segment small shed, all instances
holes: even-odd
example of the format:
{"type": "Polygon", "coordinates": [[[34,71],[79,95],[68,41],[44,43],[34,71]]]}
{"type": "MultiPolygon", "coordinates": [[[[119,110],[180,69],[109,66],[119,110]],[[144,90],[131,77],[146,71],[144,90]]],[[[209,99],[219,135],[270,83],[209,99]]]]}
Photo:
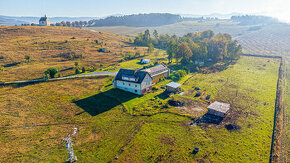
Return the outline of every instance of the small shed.
{"type": "Polygon", "coordinates": [[[216,101],[214,102],[208,106],[208,114],[210,114],[221,117],[225,117],[230,108],[230,104],[226,103],[223,103],[221,102],[216,101]]]}
{"type": "Polygon", "coordinates": [[[181,88],[179,87],[182,85],[174,82],[172,82],[166,85],[166,89],[168,92],[172,92],[176,93],[177,92],[181,92],[181,88]]]}
{"type": "Polygon", "coordinates": [[[142,64],[146,64],[150,63],[150,59],[141,59],[140,62],[142,64]]]}

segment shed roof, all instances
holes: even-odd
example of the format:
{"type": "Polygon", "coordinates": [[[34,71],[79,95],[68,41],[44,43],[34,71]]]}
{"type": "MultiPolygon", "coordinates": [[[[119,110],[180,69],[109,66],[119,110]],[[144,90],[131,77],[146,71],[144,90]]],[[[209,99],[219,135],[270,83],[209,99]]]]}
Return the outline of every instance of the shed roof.
{"type": "Polygon", "coordinates": [[[164,72],[163,71],[169,70],[168,69],[165,65],[159,64],[153,67],[148,68],[141,71],[146,71],[147,72],[151,75],[155,75],[156,72],[160,71],[164,72]]]}
{"type": "Polygon", "coordinates": [[[132,81],[128,81],[131,82],[138,83],[142,83],[142,82],[144,79],[147,73],[148,72],[141,71],[137,71],[129,69],[120,69],[117,74],[115,78],[115,80],[127,81],[128,80],[123,80],[122,77],[132,77],[130,78],[135,77],[137,79],[136,82],[132,81]]]}
{"type": "Polygon", "coordinates": [[[219,112],[226,113],[227,113],[227,112],[230,108],[230,104],[226,103],[223,103],[221,102],[216,101],[214,102],[208,106],[208,109],[211,109],[219,112]]]}
{"type": "Polygon", "coordinates": [[[169,83],[165,86],[173,87],[171,88],[177,88],[181,86],[181,84],[173,82],[169,83]]]}

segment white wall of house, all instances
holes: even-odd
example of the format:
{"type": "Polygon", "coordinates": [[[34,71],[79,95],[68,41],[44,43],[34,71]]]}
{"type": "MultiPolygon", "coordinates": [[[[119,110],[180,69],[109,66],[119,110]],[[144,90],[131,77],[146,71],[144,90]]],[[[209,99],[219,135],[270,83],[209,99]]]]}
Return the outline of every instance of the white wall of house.
{"type": "Polygon", "coordinates": [[[127,81],[114,80],[113,84],[114,88],[116,88],[133,93],[135,94],[142,95],[142,90],[148,88],[152,86],[152,78],[148,75],[150,74],[146,74],[146,77],[145,75],[144,79],[141,84],[139,83],[138,83],[127,81]]]}
{"type": "Polygon", "coordinates": [[[148,75],[150,74],[146,74],[145,78],[144,79],[141,84],[141,90],[145,89],[151,86],[152,86],[152,78],[148,75]]]}
{"type": "Polygon", "coordinates": [[[140,83],[137,83],[124,81],[116,80],[118,81],[113,81],[115,82],[114,85],[115,88],[118,88],[125,91],[131,92],[135,94],[142,95],[142,92],[140,83]]]}

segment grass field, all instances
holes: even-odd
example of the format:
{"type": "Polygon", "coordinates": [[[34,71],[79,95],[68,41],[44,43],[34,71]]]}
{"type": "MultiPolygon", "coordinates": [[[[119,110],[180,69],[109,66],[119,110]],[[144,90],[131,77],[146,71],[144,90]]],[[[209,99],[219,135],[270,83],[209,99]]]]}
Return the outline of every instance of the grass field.
{"type": "MultiPolygon", "coordinates": [[[[185,96],[175,95],[171,97],[190,103],[207,103],[203,100],[194,96],[193,86],[199,86],[204,93],[211,94],[213,99],[228,102],[232,105],[232,109],[227,117],[219,125],[213,124],[199,124],[194,127],[189,125],[192,119],[200,115],[181,111],[179,107],[159,108],[167,103],[168,98],[162,96],[162,85],[166,84],[169,80],[164,81],[155,86],[158,91],[142,96],[138,96],[112,89],[112,77],[107,77],[71,80],[42,83],[31,85],[10,86],[0,88],[0,119],[1,123],[0,130],[0,160],[7,162],[21,161],[26,162],[63,162],[66,158],[65,143],[62,139],[72,132],[72,127],[78,127],[79,131],[73,138],[75,152],[80,162],[107,162],[111,161],[122,162],[154,162],[158,161],[169,162],[198,162],[203,160],[207,162],[268,162],[272,130],[275,98],[279,60],[246,57],[242,57],[236,64],[223,71],[209,74],[190,74],[179,82],[182,83],[189,78],[182,87],[185,91],[185,96]],[[229,131],[224,127],[228,124],[240,125],[240,129],[229,131]],[[194,155],[190,153],[196,145],[200,148],[200,152],[194,155]]],[[[186,105],[189,109],[192,105],[186,105]]],[[[205,106],[201,105],[203,110],[205,106]]]]}
{"type": "Polygon", "coordinates": [[[84,65],[87,69],[94,65],[99,70],[111,66],[118,66],[119,62],[122,58],[121,53],[125,54],[129,52],[135,54],[138,50],[143,56],[147,49],[143,47],[134,47],[128,42],[129,38],[101,32],[94,32],[87,30],[75,28],[51,27],[17,27],[12,26],[8,27],[0,27],[0,65],[5,67],[3,72],[0,72],[0,81],[7,81],[29,79],[42,78],[46,69],[51,67],[55,67],[60,70],[60,75],[64,76],[69,75],[74,73],[74,63],[78,61],[81,69],[84,65]],[[98,52],[98,48],[108,48],[109,53],[98,52]],[[67,58],[74,53],[77,55],[82,55],[82,58],[67,58]],[[28,64],[24,58],[27,55],[31,56],[31,60],[28,64]]]}
{"type": "Polygon", "coordinates": [[[285,98],[285,102],[286,120],[287,118],[286,123],[286,140],[287,142],[285,144],[286,150],[285,154],[287,155],[286,158],[288,158],[288,162],[290,158],[290,62],[289,58],[287,58],[286,63],[286,85],[285,98]]]}

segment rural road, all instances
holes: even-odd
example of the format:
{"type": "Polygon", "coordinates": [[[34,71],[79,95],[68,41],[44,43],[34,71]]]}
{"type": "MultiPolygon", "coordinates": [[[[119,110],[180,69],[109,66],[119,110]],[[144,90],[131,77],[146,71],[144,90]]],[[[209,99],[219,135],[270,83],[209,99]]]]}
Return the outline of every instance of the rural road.
{"type": "Polygon", "coordinates": [[[69,79],[79,78],[86,77],[103,76],[114,76],[118,73],[116,72],[102,71],[104,72],[96,72],[88,74],[78,75],[63,77],[47,79],[48,80],[42,79],[26,80],[16,81],[4,82],[0,82],[0,85],[18,84],[29,83],[41,82],[52,81],[62,80],[69,79]]]}

